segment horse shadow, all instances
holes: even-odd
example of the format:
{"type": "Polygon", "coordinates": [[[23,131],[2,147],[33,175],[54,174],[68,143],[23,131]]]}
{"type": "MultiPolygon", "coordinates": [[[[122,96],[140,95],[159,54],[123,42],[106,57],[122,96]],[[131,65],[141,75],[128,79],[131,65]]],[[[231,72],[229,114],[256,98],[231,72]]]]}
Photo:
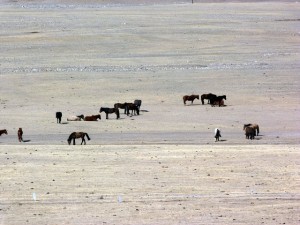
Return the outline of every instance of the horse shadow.
{"type": "Polygon", "coordinates": [[[200,103],[193,103],[195,104],[184,105],[187,106],[194,106],[203,105],[200,103]]]}
{"type": "Polygon", "coordinates": [[[68,122],[62,122],[61,124],[63,125],[68,124],[70,123],[68,122]]]}
{"type": "Polygon", "coordinates": [[[24,140],[21,142],[26,142],[24,143],[29,142],[32,140],[24,140]]]}
{"type": "Polygon", "coordinates": [[[147,110],[140,110],[140,112],[150,112],[147,110]]]}

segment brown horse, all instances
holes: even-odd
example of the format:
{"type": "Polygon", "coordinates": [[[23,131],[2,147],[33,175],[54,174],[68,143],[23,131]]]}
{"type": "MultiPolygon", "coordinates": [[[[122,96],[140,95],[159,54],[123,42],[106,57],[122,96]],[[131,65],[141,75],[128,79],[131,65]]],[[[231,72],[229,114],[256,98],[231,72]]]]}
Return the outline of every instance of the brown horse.
{"type": "Polygon", "coordinates": [[[67,141],[68,141],[69,146],[70,145],[72,140],[73,140],[73,145],[75,145],[75,139],[79,138],[83,138],[82,139],[81,146],[83,142],[85,146],[86,142],[85,139],[85,135],[89,141],[90,139],[90,138],[88,134],[84,132],[74,132],[72,133],[71,133],[67,141]]]}
{"type": "Polygon", "coordinates": [[[251,140],[254,139],[255,133],[255,129],[251,127],[245,127],[244,131],[245,130],[246,139],[249,139],[250,137],[251,140]]]}
{"type": "Polygon", "coordinates": [[[253,135],[258,136],[259,134],[259,125],[257,124],[253,124],[249,123],[251,124],[244,124],[243,130],[245,130],[246,127],[251,127],[255,130],[255,134],[253,135]]]}
{"type": "Polygon", "coordinates": [[[217,97],[217,96],[211,93],[207,94],[202,94],[201,97],[201,101],[203,105],[204,103],[204,99],[207,99],[208,100],[208,104],[210,104],[210,99],[213,98],[217,97]]]}
{"type": "Polygon", "coordinates": [[[2,130],[0,130],[0,137],[2,134],[6,134],[7,135],[8,134],[6,129],[2,130]]]}
{"type": "Polygon", "coordinates": [[[84,119],[84,121],[97,121],[98,119],[101,120],[101,116],[99,113],[98,115],[86,116],[84,119]]]}
{"type": "Polygon", "coordinates": [[[192,95],[188,96],[190,95],[186,95],[184,96],[183,97],[183,101],[185,105],[186,103],[186,101],[191,101],[192,103],[190,104],[193,104],[193,102],[195,99],[199,99],[199,95],[192,95]]]}

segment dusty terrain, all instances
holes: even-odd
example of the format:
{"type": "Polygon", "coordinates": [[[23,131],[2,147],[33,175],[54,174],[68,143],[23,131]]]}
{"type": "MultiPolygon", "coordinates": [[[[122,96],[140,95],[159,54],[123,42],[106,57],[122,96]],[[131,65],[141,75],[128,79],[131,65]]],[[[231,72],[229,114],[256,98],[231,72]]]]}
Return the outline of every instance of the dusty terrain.
{"type": "Polygon", "coordinates": [[[250,3],[225,3],[130,5],[96,3],[92,1],[55,4],[44,1],[0,1],[0,91],[0,129],[7,129],[9,134],[0,136],[1,173],[0,184],[0,224],[230,224],[299,224],[299,145],[300,139],[299,124],[299,73],[300,5],[294,2],[250,3]],[[67,116],[80,114],[89,115],[97,114],[101,106],[112,107],[115,102],[129,102],[135,99],[143,99],[140,116],[127,116],[122,113],[118,121],[113,114],[108,121],[102,113],[102,120],[97,122],[67,122],[67,116]],[[227,96],[226,107],[212,107],[196,99],[193,105],[183,106],[182,96],[188,94],[201,94],[210,92],[227,96]],[[85,131],[92,137],[87,146],[68,146],[66,140],[72,131],[85,131]],[[244,123],[259,123],[260,135],[253,140],[246,140],[242,128],[244,123]],[[217,126],[222,130],[221,142],[214,143],[213,131],[217,126]],[[23,127],[25,143],[18,143],[16,134],[19,127],[23,127]],[[63,112],[63,124],[56,124],[55,111],[63,112]]]}

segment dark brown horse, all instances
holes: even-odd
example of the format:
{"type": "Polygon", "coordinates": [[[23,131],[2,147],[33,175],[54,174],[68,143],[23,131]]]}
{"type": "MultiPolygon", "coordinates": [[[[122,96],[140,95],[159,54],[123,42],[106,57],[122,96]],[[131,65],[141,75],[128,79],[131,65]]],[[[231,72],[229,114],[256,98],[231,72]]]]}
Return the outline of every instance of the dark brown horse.
{"type": "Polygon", "coordinates": [[[101,116],[99,113],[98,115],[86,116],[84,119],[84,121],[97,121],[98,119],[101,120],[101,116]]]}
{"type": "Polygon", "coordinates": [[[99,112],[102,113],[100,112],[105,112],[106,114],[106,119],[108,119],[108,114],[110,114],[115,113],[117,117],[116,119],[119,119],[120,117],[119,109],[117,108],[109,108],[101,107],[99,112]]]}
{"type": "Polygon", "coordinates": [[[193,102],[195,99],[199,99],[199,95],[192,95],[188,96],[190,95],[186,95],[184,96],[183,97],[183,101],[185,105],[186,103],[186,101],[191,101],[192,103],[190,104],[193,104],[193,102]]]}
{"type": "Polygon", "coordinates": [[[201,96],[201,100],[202,104],[204,104],[204,100],[207,99],[208,100],[208,104],[210,104],[210,99],[213,98],[217,97],[217,96],[211,93],[207,94],[202,94],[201,96]]]}
{"type": "Polygon", "coordinates": [[[127,103],[126,107],[125,111],[126,109],[126,114],[129,115],[129,111],[131,110],[131,115],[133,115],[133,112],[135,116],[136,114],[139,115],[139,108],[136,104],[132,103],[127,103]]]}
{"type": "Polygon", "coordinates": [[[119,108],[124,109],[124,114],[126,114],[126,107],[127,103],[126,102],[124,103],[116,103],[114,104],[114,108],[119,109],[119,108]]]}
{"type": "Polygon", "coordinates": [[[22,142],[23,141],[23,137],[21,136],[23,136],[23,132],[22,128],[19,128],[17,134],[18,134],[18,138],[19,142],[22,142]]]}
{"type": "Polygon", "coordinates": [[[255,133],[255,129],[251,127],[245,127],[245,133],[246,139],[250,139],[248,138],[252,139],[250,140],[254,139],[255,133]]]}
{"type": "Polygon", "coordinates": [[[8,134],[6,129],[2,130],[0,130],[0,137],[2,134],[6,134],[7,135],[8,134]]]}
{"type": "Polygon", "coordinates": [[[226,95],[221,95],[223,96],[212,97],[210,100],[210,101],[211,106],[219,105],[219,108],[222,104],[222,101],[224,106],[224,103],[223,99],[227,100],[226,99],[226,95]]]}
{"type": "Polygon", "coordinates": [[[243,130],[245,130],[246,127],[252,127],[255,131],[255,136],[258,136],[259,134],[259,125],[257,124],[253,124],[249,123],[251,124],[244,124],[243,130]]]}
{"type": "Polygon", "coordinates": [[[85,135],[89,141],[90,139],[90,138],[88,134],[84,132],[74,132],[72,133],[71,133],[67,141],[68,141],[69,146],[70,145],[72,140],[73,140],[73,145],[75,145],[75,139],[79,138],[83,138],[82,139],[81,146],[83,142],[85,146],[86,142],[85,139],[85,135]]]}

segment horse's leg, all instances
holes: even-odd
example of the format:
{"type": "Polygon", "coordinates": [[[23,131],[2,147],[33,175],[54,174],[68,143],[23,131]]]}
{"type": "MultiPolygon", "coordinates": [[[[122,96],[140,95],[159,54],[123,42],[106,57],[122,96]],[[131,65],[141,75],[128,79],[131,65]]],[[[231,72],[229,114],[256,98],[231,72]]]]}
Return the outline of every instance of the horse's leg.
{"type": "Polygon", "coordinates": [[[106,113],[106,119],[108,119],[108,113],[106,113]]]}
{"type": "Polygon", "coordinates": [[[75,138],[73,138],[73,145],[75,145],[75,138]]]}

